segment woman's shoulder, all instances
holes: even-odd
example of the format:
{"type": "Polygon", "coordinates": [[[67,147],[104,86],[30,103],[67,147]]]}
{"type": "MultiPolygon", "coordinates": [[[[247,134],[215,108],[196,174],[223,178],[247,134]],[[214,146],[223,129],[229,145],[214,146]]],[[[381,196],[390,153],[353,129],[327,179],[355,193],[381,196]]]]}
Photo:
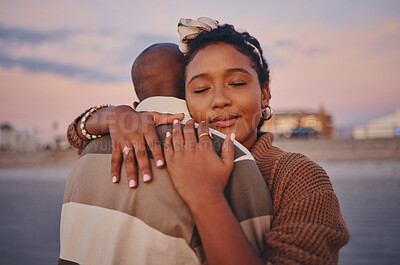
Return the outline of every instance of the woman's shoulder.
{"type": "Polygon", "coordinates": [[[263,133],[258,139],[251,149],[251,151],[260,169],[268,182],[269,186],[282,187],[292,186],[300,188],[302,187],[314,189],[315,188],[322,185],[323,187],[331,189],[331,184],[328,176],[325,170],[317,163],[313,161],[306,156],[300,153],[288,152],[272,145],[273,139],[273,135],[270,133],[263,133]]]}
{"type": "Polygon", "coordinates": [[[276,147],[272,145],[274,138],[273,134],[268,132],[258,132],[257,136],[257,140],[253,145],[250,150],[250,151],[255,158],[256,160],[271,159],[276,159],[283,155],[286,152],[277,147],[276,147]]]}
{"type": "Polygon", "coordinates": [[[281,168],[287,170],[291,171],[295,171],[298,173],[302,173],[306,169],[322,169],[322,167],[315,162],[310,159],[306,156],[300,153],[292,152],[285,151],[273,145],[274,136],[270,132],[258,133],[258,138],[256,142],[250,150],[254,157],[261,162],[263,160],[271,160],[275,162],[276,166],[280,165],[281,168]]]}
{"type": "Polygon", "coordinates": [[[324,181],[330,183],[329,177],[323,167],[314,161],[310,159],[306,156],[300,153],[290,152],[283,152],[283,153],[278,162],[274,171],[274,175],[277,177],[282,177],[289,178],[290,182],[294,182],[298,184],[301,182],[307,185],[311,184],[313,182],[318,182],[322,183],[324,181]]]}
{"type": "Polygon", "coordinates": [[[255,159],[260,167],[263,168],[267,165],[276,168],[279,164],[283,167],[294,165],[298,163],[308,163],[313,162],[302,154],[298,153],[291,152],[285,151],[273,145],[274,137],[272,133],[266,132],[259,133],[257,140],[250,150],[255,159]]]}

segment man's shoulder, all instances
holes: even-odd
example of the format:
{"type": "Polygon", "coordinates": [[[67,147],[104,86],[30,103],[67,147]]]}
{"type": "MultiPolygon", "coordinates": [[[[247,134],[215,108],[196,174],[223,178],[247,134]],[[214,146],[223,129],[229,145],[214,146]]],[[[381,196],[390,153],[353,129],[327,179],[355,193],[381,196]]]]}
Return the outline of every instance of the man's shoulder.
{"type": "Polygon", "coordinates": [[[112,154],[112,143],[111,138],[109,135],[105,135],[100,138],[90,141],[83,151],[80,156],[81,157],[88,154],[112,154]]]}

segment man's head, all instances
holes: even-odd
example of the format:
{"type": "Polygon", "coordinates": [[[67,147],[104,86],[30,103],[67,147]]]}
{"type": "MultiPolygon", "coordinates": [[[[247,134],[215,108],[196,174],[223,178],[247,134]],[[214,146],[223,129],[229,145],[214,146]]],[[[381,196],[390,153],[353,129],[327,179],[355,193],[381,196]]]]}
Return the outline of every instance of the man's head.
{"type": "Polygon", "coordinates": [[[140,101],[152,96],[170,96],[182,98],[180,94],[181,76],[181,71],[183,60],[183,55],[180,51],[177,45],[170,43],[159,43],[151,46],[144,50],[137,58],[134,62],[132,68],[132,78],[136,93],[140,101]]]}

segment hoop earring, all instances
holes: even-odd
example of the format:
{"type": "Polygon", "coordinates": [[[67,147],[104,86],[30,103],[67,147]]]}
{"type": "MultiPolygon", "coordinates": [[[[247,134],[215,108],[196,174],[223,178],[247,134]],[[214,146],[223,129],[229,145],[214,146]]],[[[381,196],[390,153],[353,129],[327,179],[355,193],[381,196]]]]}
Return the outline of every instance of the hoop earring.
{"type": "Polygon", "coordinates": [[[267,121],[267,120],[271,119],[273,115],[273,111],[271,107],[268,105],[262,112],[262,116],[263,120],[267,121]],[[267,110],[268,108],[268,112],[267,110]]]}

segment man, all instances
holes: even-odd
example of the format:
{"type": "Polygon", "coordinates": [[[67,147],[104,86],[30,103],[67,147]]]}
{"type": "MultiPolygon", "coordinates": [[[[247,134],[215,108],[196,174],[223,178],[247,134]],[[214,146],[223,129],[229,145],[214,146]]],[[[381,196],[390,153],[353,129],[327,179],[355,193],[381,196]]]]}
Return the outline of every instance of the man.
{"type": "MultiPolygon", "coordinates": [[[[67,181],[62,211],[60,232],[61,246],[59,264],[206,264],[205,258],[192,216],[187,206],[176,192],[166,169],[157,167],[149,152],[151,169],[154,182],[132,190],[126,187],[130,181],[126,176],[126,171],[123,165],[119,185],[113,184],[109,179],[112,144],[108,136],[90,142],[73,168],[67,181]]],[[[272,215],[272,206],[270,197],[264,181],[249,151],[238,143],[235,147],[234,166],[226,190],[227,199],[247,238],[256,251],[261,254],[264,250],[263,236],[269,228],[272,215]]],[[[172,44],[156,44],[145,50],[136,60],[131,71],[137,95],[142,102],[137,106],[137,111],[165,111],[176,114],[185,110],[185,102],[179,98],[180,66],[182,56],[177,46],[172,44]],[[164,72],[168,66],[168,75],[164,72]]],[[[212,131],[214,135],[213,140],[217,153],[221,151],[224,135],[216,131],[212,131]]],[[[162,146],[166,131],[170,130],[170,125],[157,126],[157,132],[162,146]]],[[[139,178],[138,182],[146,181],[139,178]]]]}

